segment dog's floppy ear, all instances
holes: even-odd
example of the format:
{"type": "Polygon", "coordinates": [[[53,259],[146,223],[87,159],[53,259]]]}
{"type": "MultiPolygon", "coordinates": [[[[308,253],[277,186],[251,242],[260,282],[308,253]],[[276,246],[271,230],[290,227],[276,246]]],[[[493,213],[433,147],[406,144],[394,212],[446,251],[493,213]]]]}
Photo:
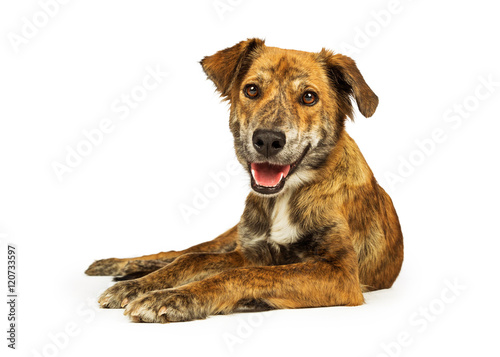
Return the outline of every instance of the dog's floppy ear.
{"type": "Polygon", "coordinates": [[[264,46],[264,41],[256,38],[243,41],[229,48],[219,51],[213,55],[203,58],[200,62],[209,79],[213,81],[217,89],[224,98],[229,100],[231,89],[237,78],[241,78],[251,66],[252,56],[258,49],[264,46]]]}
{"type": "MultiPolygon", "coordinates": [[[[367,118],[373,115],[378,105],[378,97],[370,88],[365,81],[356,65],[354,60],[349,57],[339,54],[335,54],[331,51],[322,49],[320,56],[325,60],[328,73],[334,87],[341,92],[348,100],[351,95],[355,98],[360,112],[367,118]]],[[[353,113],[345,113],[351,118],[353,113]]]]}

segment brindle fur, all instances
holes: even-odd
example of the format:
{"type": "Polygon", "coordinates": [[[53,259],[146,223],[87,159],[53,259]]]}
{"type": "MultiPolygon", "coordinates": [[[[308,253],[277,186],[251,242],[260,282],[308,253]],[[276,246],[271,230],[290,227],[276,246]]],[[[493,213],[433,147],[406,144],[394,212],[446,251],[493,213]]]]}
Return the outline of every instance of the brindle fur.
{"type": "Polygon", "coordinates": [[[283,190],[277,194],[267,195],[251,192],[247,197],[245,210],[238,224],[215,239],[179,252],[173,251],[128,259],[109,259],[96,261],[86,270],[87,275],[142,276],[136,279],[118,282],[103,293],[99,300],[102,308],[126,307],[125,312],[133,321],[156,322],[184,321],[249,309],[295,308],[343,305],[354,306],[364,303],[362,292],[391,287],[399,273],[403,259],[403,240],[398,218],[390,198],[379,185],[357,146],[344,129],[345,119],[353,117],[352,97],[356,100],[359,111],[366,117],[373,115],[378,104],[378,98],[368,86],[351,58],[323,49],[318,54],[268,47],[260,39],[249,39],[201,60],[202,67],[223,98],[230,103],[230,128],[233,134],[237,158],[247,170],[248,163],[258,161],[259,157],[249,142],[250,134],[257,129],[279,129],[287,134],[286,150],[272,163],[283,164],[294,162],[305,153],[295,172],[288,177],[283,190]],[[314,90],[319,96],[318,104],[306,107],[299,101],[305,90],[314,90]],[[262,92],[258,99],[252,100],[241,94],[247,83],[257,84],[262,92]]]}

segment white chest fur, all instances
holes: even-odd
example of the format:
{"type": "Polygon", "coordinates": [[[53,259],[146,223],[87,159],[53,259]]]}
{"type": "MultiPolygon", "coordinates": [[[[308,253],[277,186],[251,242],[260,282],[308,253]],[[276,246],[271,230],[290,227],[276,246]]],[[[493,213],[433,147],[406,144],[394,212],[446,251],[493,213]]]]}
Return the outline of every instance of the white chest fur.
{"type": "Polygon", "coordinates": [[[296,225],[290,222],[289,213],[290,208],[289,204],[291,192],[285,192],[277,198],[272,212],[271,221],[271,227],[269,239],[274,242],[280,244],[289,244],[294,242],[299,238],[299,233],[296,225]]]}

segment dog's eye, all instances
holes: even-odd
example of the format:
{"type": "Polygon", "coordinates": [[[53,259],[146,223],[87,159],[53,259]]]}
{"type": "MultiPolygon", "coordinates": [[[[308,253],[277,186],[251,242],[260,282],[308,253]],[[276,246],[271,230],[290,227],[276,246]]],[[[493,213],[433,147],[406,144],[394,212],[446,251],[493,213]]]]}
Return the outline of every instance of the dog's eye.
{"type": "Polygon", "coordinates": [[[307,91],[303,94],[302,99],[303,104],[311,106],[317,103],[317,94],[311,91],[307,91]]]}
{"type": "Polygon", "coordinates": [[[258,97],[259,93],[259,89],[256,85],[252,84],[249,84],[244,87],[244,94],[249,98],[254,99],[258,97]]]}

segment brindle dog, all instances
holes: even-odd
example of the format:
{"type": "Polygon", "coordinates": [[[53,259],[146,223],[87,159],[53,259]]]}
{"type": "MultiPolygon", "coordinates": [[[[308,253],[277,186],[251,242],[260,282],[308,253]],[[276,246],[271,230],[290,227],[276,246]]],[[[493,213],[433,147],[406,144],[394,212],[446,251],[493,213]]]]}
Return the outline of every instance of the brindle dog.
{"type": "Polygon", "coordinates": [[[390,288],[400,272],[403,259],[403,238],[398,218],[390,198],[378,184],[358,147],[344,129],[345,119],[353,116],[351,97],[355,99],[360,112],[366,117],[372,116],[378,104],[378,98],[366,83],[352,58],[324,50],[314,53],[268,47],[260,39],[249,39],[204,58],[201,65],[220,93],[230,104],[230,126],[238,159],[249,173],[252,190],[247,198],[245,210],[238,224],[213,240],[182,251],[172,251],[129,259],[107,259],[94,262],[85,273],[89,275],[125,276],[126,281],[120,281],[103,293],[98,302],[104,308],[125,308],[125,312],[133,321],[154,322],[184,321],[249,309],[258,310],[364,304],[363,291],[390,288]]]}

